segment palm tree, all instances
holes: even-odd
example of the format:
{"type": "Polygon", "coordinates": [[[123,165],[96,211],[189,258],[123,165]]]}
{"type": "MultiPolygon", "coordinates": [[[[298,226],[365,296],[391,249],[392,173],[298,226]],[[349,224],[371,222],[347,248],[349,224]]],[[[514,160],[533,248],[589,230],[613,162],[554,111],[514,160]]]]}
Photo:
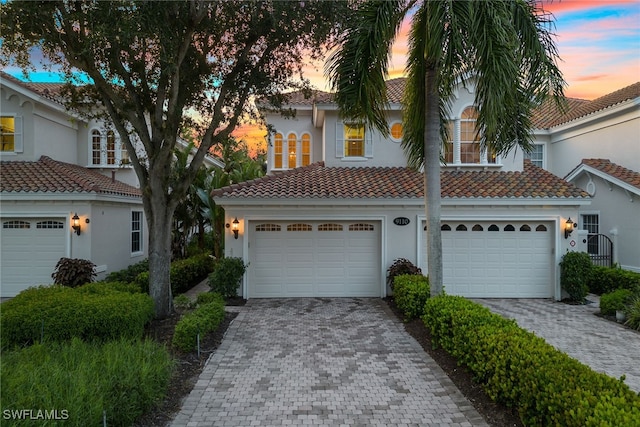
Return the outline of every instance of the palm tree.
{"type": "Polygon", "coordinates": [[[341,47],[329,57],[326,68],[341,114],[347,119],[360,121],[385,135],[389,133],[385,112],[387,101],[385,81],[391,46],[405,17],[410,15],[411,23],[406,86],[403,101],[403,147],[410,167],[424,168],[425,204],[427,223],[427,248],[428,272],[432,295],[439,295],[443,290],[440,218],[441,205],[440,164],[442,143],[447,139],[446,121],[454,88],[472,78],[476,86],[477,130],[481,138],[481,147],[502,156],[517,146],[530,151],[531,110],[549,96],[553,96],[559,106],[563,96],[564,81],[556,63],[558,57],[552,35],[553,17],[544,11],[536,0],[494,0],[472,1],[440,0],[365,1],[360,4],[343,36],[341,47]]]}

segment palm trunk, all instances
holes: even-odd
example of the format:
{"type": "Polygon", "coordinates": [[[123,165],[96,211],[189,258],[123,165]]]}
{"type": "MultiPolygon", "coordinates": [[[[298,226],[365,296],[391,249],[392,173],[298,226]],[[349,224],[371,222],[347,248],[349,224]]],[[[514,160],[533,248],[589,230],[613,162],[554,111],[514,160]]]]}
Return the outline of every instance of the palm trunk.
{"type": "Polygon", "coordinates": [[[425,113],[424,154],[424,169],[425,210],[427,221],[427,251],[428,273],[432,297],[440,294],[443,290],[443,274],[441,228],[441,187],[440,164],[440,130],[439,97],[437,83],[437,74],[435,68],[429,67],[425,75],[425,113]]]}

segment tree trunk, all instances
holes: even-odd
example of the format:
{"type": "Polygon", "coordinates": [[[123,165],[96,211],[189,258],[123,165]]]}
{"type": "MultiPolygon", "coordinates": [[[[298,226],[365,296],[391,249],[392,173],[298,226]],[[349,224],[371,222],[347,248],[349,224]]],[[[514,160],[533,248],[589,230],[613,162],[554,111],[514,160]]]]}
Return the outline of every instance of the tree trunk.
{"type": "Polygon", "coordinates": [[[156,318],[161,319],[167,318],[172,312],[172,296],[170,278],[171,254],[171,247],[172,211],[165,201],[165,196],[161,194],[155,196],[153,191],[152,195],[145,200],[145,208],[149,205],[149,209],[145,209],[149,233],[149,273],[150,278],[149,293],[154,302],[156,318]]]}
{"type": "Polygon", "coordinates": [[[428,273],[432,297],[438,295],[443,291],[442,241],[441,236],[441,191],[440,158],[441,139],[440,132],[439,97],[437,83],[437,74],[435,68],[429,67],[425,75],[425,102],[424,165],[425,210],[427,221],[427,251],[428,273]]]}

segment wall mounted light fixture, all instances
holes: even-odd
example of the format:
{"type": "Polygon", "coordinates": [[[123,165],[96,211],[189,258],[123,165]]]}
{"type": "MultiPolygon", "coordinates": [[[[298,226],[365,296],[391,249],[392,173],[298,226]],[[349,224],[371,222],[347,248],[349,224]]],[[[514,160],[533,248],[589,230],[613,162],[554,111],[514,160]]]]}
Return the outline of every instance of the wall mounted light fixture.
{"type": "Polygon", "coordinates": [[[573,222],[570,217],[569,217],[565,223],[564,234],[566,240],[571,234],[573,230],[577,227],[577,223],[573,222]]]}
{"type": "Polygon", "coordinates": [[[239,231],[239,222],[237,218],[237,216],[231,224],[227,223],[225,226],[227,227],[225,228],[231,228],[231,230],[233,233],[235,239],[238,239],[239,231]]]}
{"type": "Polygon", "coordinates": [[[72,227],[75,233],[79,236],[81,233],[80,219],[76,212],[72,218],[72,227]]]}

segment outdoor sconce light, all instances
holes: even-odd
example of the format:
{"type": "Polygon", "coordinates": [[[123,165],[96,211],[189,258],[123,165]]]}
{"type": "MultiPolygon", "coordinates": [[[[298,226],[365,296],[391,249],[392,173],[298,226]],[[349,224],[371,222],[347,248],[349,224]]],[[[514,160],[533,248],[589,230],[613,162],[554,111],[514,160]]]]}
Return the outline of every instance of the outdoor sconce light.
{"type": "Polygon", "coordinates": [[[574,223],[571,219],[569,216],[565,224],[564,235],[566,240],[571,234],[575,227],[576,228],[577,227],[577,223],[574,223]]]}
{"type": "Polygon", "coordinates": [[[231,224],[227,223],[226,226],[226,228],[231,228],[232,233],[233,232],[235,240],[236,239],[238,239],[239,229],[239,222],[237,218],[237,216],[231,224]]]}
{"type": "Polygon", "coordinates": [[[72,227],[75,233],[79,236],[81,233],[80,219],[77,214],[76,212],[72,218],[72,227]]]}

